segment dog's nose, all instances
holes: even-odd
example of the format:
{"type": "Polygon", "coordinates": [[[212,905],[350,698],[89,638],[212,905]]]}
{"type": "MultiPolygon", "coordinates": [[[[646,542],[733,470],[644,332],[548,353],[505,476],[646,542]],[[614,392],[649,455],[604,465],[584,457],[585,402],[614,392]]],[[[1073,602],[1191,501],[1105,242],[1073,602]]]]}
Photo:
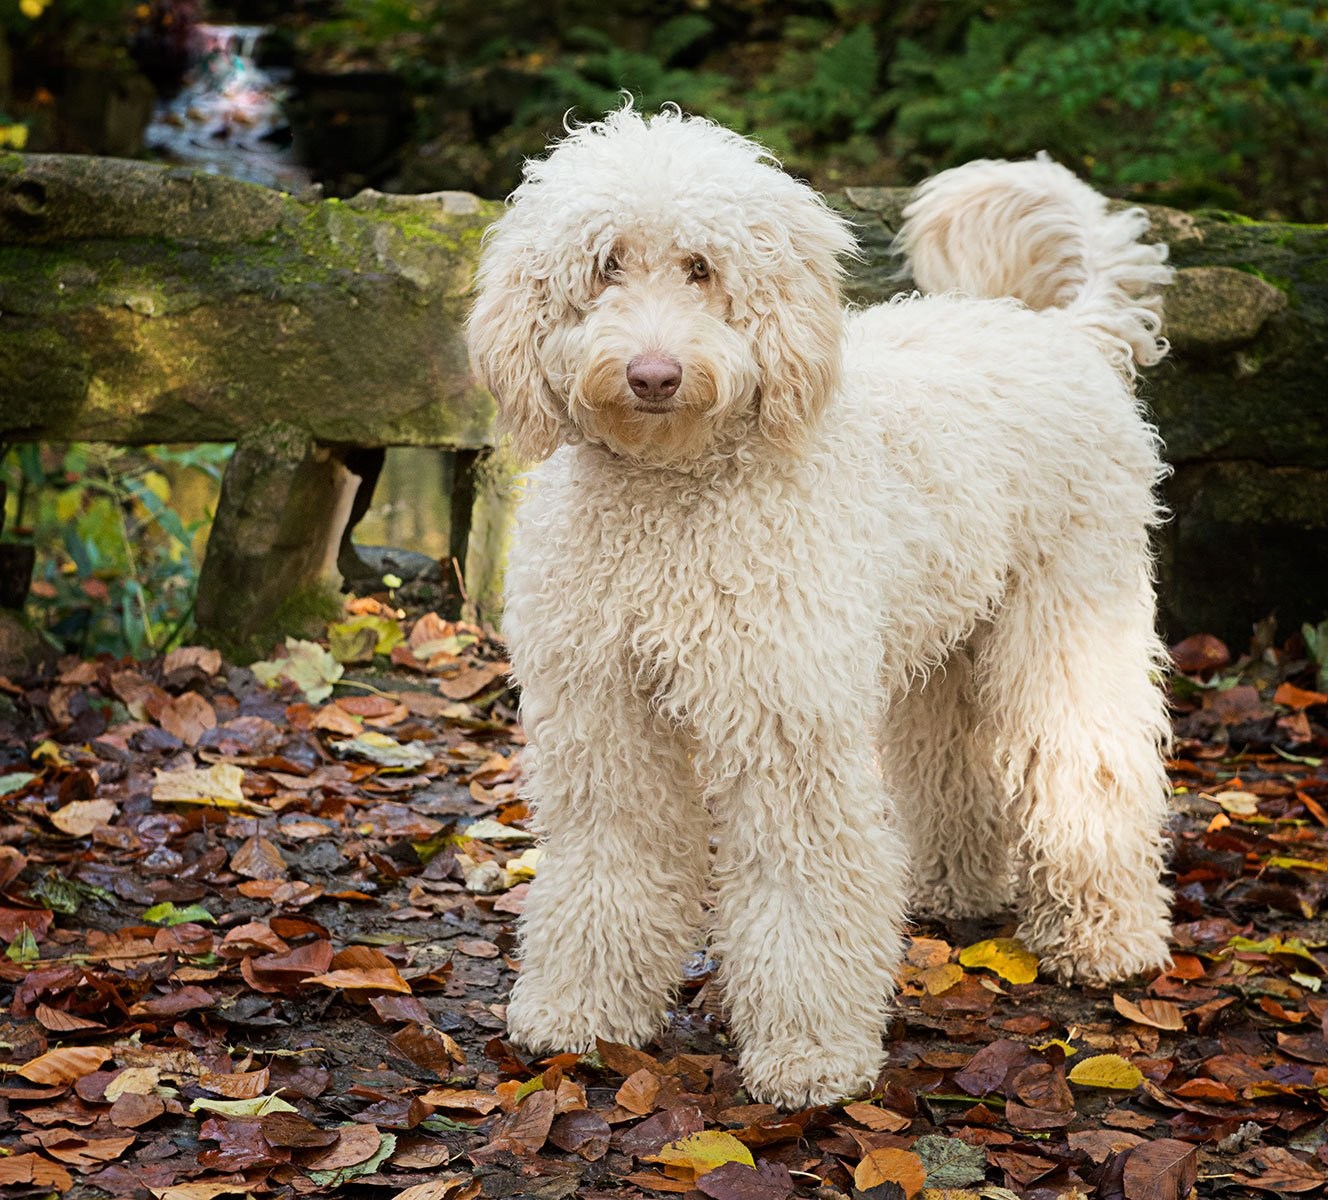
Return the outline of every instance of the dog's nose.
{"type": "Polygon", "coordinates": [[[680,385],[682,374],[681,364],[673,358],[662,355],[638,355],[628,363],[626,373],[630,388],[637,397],[644,400],[658,401],[671,397],[680,385]]]}

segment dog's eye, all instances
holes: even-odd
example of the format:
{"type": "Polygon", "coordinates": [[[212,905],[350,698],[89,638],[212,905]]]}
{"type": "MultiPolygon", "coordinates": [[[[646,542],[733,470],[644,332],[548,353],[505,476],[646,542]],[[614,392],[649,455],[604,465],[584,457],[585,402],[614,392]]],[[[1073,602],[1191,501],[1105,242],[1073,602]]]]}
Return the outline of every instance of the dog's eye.
{"type": "Polygon", "coordinates": [[[704,258],[697,256],[690,260],[688,266],[688,277],[691,282],[706,282],[711,276],[711,267],[704,258]]]}
{"type": "Polygon", "coordinates": [[[610,253],[604,259],[599,268],[599,274],[602,281],[607,283],[616,281],[621,269],[620,263],[616,254],[610,253]]]}

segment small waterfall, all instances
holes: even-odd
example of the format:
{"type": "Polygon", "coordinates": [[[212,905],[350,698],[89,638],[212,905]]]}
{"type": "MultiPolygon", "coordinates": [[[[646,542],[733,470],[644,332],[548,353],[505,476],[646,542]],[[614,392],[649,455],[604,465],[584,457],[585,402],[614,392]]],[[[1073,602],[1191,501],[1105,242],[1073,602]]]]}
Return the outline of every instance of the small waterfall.
{"type": "Polygon", "coordinates": [[[282,108],[289,71],[263,70],[255,62],[259,41],[270,30],[267,26],[198,24],[193,30],[193,64],[184,88],[173,98],[160,102],[146,134],[150,150],[163,159],[239,179],[295,191],[307,185],[311,174],[297,163],[290,147],[288,124],[282,108]]]}

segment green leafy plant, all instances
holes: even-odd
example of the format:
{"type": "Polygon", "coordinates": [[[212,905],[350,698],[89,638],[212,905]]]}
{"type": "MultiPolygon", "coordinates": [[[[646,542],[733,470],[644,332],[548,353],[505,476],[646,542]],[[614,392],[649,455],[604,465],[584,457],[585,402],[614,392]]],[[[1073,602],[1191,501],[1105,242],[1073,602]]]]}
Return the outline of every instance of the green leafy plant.
{"type": "Polygon", "coordinates": [[[150,447],[137,450],[77,443],[61,449],[24,444],[5,457],[0,475],[8,485],[8,528],[30,538],[39,553],[28,612],[55,645],[84,654],[105,652],[143,656],[165,651],[188,632],[199,565],[200,533],[211,521],[210,511],[187,520],[172,506],[173,482],[198,472],[214,490],[231,448],[211,445],[184,448],[150,447]]]}
{"type": "Polygon", "coordinates": [[[1320,150],[1328,136],[1328,15],[1321,5],[1285,0],[1077,0],[1072,5],[1025,4],[1004,0],[969,22],[959,52],[938,56],[926,41],[902,39],[890,70],[896,149],[917,174],[973,157],[1023,155],[1044,148],[1106,186],[1175,203],[1241,205],[1243,198],[1259,196],[1263,208],[1299,219],[1321,219],[1328,205],[1328,173],[1320,150]]]}

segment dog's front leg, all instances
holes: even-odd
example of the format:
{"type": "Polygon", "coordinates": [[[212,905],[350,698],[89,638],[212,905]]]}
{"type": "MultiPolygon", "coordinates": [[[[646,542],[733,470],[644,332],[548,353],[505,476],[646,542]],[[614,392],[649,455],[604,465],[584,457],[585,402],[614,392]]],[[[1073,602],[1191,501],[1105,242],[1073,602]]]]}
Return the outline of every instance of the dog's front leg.
{"type": "Polygon", "coordinates": [[[720,849],[716,871],[718,898],[714,943],[720,958],[726,1003],[739,1041],[744,1078],[753,1099],[789,1108],[830,1102],[860,1093],[874,1082],[883,1062],[882,1037],[901,949],[905,868],[904,846],[890,824],[890,804],[865,742],[830,726],[800,729],[772,727],[761,738],[742,775],[716,795],[714,805],[720,849]]]}
{"type": "Polygon", "coordinates": [[[522,967],[508,1009],[509,1032],[516,1042],[536,1052],[593,1050],[595,1038],[640,1044],[659,1032],[686,953],[698,944],[709,828],[684,751],[668,726],[631,699],[598,692],[564,693],[548,699],[528,684],[523,709],[530,745],[524,755],[527,789],[545,843],[521,922],[522,967]]]}

